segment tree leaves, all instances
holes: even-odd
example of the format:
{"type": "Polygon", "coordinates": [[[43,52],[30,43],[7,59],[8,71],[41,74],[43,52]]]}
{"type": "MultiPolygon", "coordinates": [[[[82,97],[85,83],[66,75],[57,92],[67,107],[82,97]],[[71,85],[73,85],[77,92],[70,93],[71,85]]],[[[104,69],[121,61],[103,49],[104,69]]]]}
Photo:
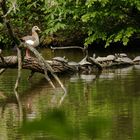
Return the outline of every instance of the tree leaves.
{"type": "MultiPolygon", "coordinates": [[[[84,45],[88,46],[89,45],[100,40],[106,41],[105,47],[109,46],[111,43],[118,42],[122,42],[123,45],[127,45],[131,37],[135,34],[140,34],[139,26],[140,24],[140,0],[35,0],[37,1],[31,0],[25,0],[27,1],[18,0],[18,5],[19,11],[15,13],[12,11],[8,15],[10,20],[12,21],[13,27],[18,34],[25,34],[24,32],[28,31],[34,24],[38,25],[42,27],[42,35],[44,35],[61,34],[61,36],[75,36],[76,39],[76,33],[77,31],[80,39],[80,34],[82,41],[85,40],[84,45]]],[[[4,37],[6,33],[4,30],[1,35],[1,41],[2,39],[6,40],[4,37]]],[[[1,23],[0,27],[3,31],[3,23],[1,23]]]]}

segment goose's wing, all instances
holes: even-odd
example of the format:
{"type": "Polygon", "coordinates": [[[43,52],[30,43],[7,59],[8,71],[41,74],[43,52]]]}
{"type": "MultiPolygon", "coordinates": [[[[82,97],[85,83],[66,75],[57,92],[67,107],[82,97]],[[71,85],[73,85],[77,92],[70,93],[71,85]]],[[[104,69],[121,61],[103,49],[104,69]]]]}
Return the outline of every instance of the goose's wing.
{"type": "Polygon", "coordinates": [[[35,41],[35,37],[31,36],[25,36],[20,39],[24,41],[30,40],[35,41]]]}
{"type": "Polygon", "coordinates": [[[34,45],[36,39],[34,38],[36,37],[30,36],[27,36],[23,37],[20,39],[29,45],[34,45]]]}

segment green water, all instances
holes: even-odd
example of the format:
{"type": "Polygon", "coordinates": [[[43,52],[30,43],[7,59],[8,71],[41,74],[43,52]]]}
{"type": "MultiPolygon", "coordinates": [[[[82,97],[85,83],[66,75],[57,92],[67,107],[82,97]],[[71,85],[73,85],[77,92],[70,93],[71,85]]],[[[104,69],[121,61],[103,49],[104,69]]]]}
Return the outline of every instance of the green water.
{"type": "MultiPolygon", "coordinates": [[[[90,75],[81,74],[69,75],[65,76],[61,75],[60,78],[67,90],[67,94],[64,94],[63,91],[55,81],[56,88],[55,90],[49,85],[41,74],[36,74],[29,82],[27,79],[30,72],[25,70],[22,71],[22,77],[19,89],[21,107],[19,105],[14,97],[13,89],[16,78],[16,70],[8,70],[0,76],[0,124],[0,140],[70,140],[140,140],[140,133],[139,135],[140,124],[140,66],[126,67],[128,68],[109,70],[105,70],[99,75],[90,74],[90,75]],[[3,101],[4,95],[11,95],[7,101],[3,101]]],[[[54,52],[44,51],[43,56],[50,58],[57,54],[64,55],[70,59],[75,59],[80,60],[82,56],[81,52],[78,53],[76,58],[73,51],[59,53],[61,52],[54,52]]]]}

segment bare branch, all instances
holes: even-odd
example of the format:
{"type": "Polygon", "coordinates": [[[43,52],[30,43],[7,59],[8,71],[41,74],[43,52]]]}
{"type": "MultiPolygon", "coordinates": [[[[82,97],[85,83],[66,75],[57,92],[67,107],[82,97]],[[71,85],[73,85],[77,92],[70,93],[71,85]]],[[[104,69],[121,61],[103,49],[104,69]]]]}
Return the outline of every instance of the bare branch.
{"type": "Polygon", "coordinates": [[[14,90],[15,94],[18,100],[17,90],[18,92],[18,87],[20,80],[21,76],[22,62],[21,52],[19,48],[17,46],[17,50],[18,64],[18,73],[15,85],[14,90]]]}
{"type": "Polygon", "coordinates": [[[47,71],[48,70],[60,85],[61,87],[64,91],[65,93],[66,91],[66,90],[64,86],[58,77],[54,72],[54,71],[50,65],[48,64],[50,63],[47,63],[38,51],[34,48],[30,46],[27,46],[28,49],[33,52],[40,62],[43,64],[45,76],[46,76],[47,80],[49,80],[50,84],[52,85],[53,84],[48,76],[47,71]]]}
{"type": "Polygon", "coordinates": [[[2,68],[1,70],[0,68],[0,75],[6,71],[6,68],[2,68]]]}

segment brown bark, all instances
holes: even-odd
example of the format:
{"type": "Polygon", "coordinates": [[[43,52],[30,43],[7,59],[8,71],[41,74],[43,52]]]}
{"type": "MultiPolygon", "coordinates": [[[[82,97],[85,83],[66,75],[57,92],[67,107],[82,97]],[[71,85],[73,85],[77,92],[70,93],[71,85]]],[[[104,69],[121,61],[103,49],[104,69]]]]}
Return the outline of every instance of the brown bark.
{"type": "MultiPolygon", "coordinates": [[[[24,58],[23,62],[22,63],[22,67],[23,69],[27,69],[32,71],[34,72],[38,72],[44,74],[43,64],[44,66],[44,64],[39,62],[37,58],[31,57],[29,58],[24,58]]],[[[63,63],[54,61],[47,61],[46,59],[47,64],[48,62],[52,68],[55,74],[56,73],[74,72],[76,70],[70,66],[66,63],[62,62],[63,63]]],[[[4,62],[6,63],[3,63],[0,59],[0,68],[17,68],[18,66],[18,60],[17,56],[9,56],[5,57],[2,58],[4,58],[4,62]]]]}

